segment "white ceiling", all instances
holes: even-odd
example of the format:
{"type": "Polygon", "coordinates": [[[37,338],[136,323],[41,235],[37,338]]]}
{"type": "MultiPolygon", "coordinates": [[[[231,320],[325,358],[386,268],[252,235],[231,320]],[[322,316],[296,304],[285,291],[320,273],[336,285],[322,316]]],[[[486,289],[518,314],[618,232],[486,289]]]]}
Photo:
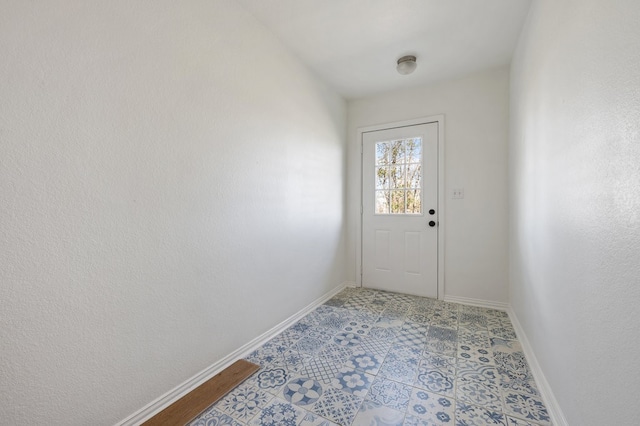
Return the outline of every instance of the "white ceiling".
{"type": "Polygon", "coordinates": [[[530,5],[530,0],[238,0],[251,13],[279,37],[313,72],[347,98],[357,98],[380,92],[462,76],[480,70],[509,64],[521,29],[530,5]],[[412,74],[405,77],[395,71],[397,58],[407,54],[415,54],[418,59],[418,69],[412,74]]]}

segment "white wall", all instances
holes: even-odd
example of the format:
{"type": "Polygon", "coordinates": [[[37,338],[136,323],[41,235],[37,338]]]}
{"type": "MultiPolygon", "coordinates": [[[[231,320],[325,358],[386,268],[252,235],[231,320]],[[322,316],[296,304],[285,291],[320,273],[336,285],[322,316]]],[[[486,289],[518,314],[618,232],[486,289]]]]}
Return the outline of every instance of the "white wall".
{"type": "Polygon", "coordinates": [[[534,2],[512,65],[510,164],[511,303],[568,423],[572,425],[638,425],[638,396],[640,392],[640,316],[638,310],[640,299],[640,25],[640,4],[634,0],[598,1],[594,0],[570,1],[539,0],[534,2]]]}
{"type": "Polygon", "coordinates": [[[3,1],[0,5],[0,362],[0,424],[113,424],[288,317],[345,280],[344,237],[345,101],[325,88],[264,29],[233,2],[220,0],[87,2],[58,0],[47,2],[3,1]]]}
{"type": "Polygon", "coordinates": [[[347,188],[348,226],[347,250],[349,263],[348,270],[350,280],[356,281],[356,232],[359,227],[360,203],[360,143],[357,139],[357,128],[440,114],[445,114],[445,183],[446,187],[445,278],[445,295],[478,299],[494,302],[508,302],[507,285],[507,175],[508,99],[509,72],[507,68],[481,72],[465,78],[376,96],[348,102],[348,184],[347,188]],[[465,199],[451,200],[452,188],[465,188],[465,199]]]}

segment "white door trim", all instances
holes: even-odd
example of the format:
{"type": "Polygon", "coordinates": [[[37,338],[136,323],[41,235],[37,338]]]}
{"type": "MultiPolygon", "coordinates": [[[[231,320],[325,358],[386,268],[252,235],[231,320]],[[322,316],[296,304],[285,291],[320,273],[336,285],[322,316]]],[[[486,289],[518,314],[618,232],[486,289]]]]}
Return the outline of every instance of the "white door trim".
{"type": "Polygon", "coordinates": [[[444,300],[445,288],[444,262],[445,246],[445,198],[444,167],[445,163],[444,136],[444,115],[437,115],[427,117],[357,128],[357,139],[360,149],[359,172],[360,179],[359,204],[360,212],[357,217],[356,230],[356,286],[362,287],[362,220],[363,190],[362,173],[363,133],[374,131],[431,123],[438,123],[438,216],[439,220],[438,231],[438,299],[444,300]]]}

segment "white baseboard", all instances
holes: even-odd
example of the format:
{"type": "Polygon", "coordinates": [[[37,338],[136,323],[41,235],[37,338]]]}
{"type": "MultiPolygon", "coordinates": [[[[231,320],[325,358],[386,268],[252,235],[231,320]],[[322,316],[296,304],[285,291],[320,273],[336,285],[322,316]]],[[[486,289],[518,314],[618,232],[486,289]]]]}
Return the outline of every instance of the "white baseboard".
{"type": "Polygon", "coordinates": [[[509,303],[491,301],[480,299],[468,298],[464,297],[454,296],[445,295],[444,300],[446,302],[450,302],[463,304],[467,305],[480,307],[494,309],[502,311],[508,311],[509,307],[509,303]]]}
{"type": "Polygon", "coordinates": [[[250,353],[292,325],[300,319],[351,284],[348,282],[344,282],[334,289],[317,299],[295,314],[261,335],[244,345],[187,380],[173,389],[151,402],[141,409],[119,422],[114,426],[131,426],[138,425],[152,417],[159,412],[229,366],[234,362],[250,353]]]}
{"type": "Polygon", "coordinates": [[[354,288],[359,287],[357,283],[354,281],[346,281],[343,283],[345,287],[354,288]]]}
{"type": "Polygon", "coordinates": [[[567,421],[549,384],[543,372],[527,337],[513,309],[509,306],[507,310],[519,341],[520,342],[530,367],[536,383],[549,413],[552,423],[556,426],[568,426],[567,421]]]}

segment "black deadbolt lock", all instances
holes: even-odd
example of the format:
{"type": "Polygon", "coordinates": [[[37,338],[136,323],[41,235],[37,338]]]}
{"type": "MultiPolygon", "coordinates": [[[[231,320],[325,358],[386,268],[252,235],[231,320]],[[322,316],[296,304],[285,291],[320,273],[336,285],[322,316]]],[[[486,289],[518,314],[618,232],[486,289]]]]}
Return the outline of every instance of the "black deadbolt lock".
{"type": "Polygon", "coordinates": [[[430,215],[434,215],[435,214],[435,210],[434,209],[430,209],[429,212],[430,215]]]}

